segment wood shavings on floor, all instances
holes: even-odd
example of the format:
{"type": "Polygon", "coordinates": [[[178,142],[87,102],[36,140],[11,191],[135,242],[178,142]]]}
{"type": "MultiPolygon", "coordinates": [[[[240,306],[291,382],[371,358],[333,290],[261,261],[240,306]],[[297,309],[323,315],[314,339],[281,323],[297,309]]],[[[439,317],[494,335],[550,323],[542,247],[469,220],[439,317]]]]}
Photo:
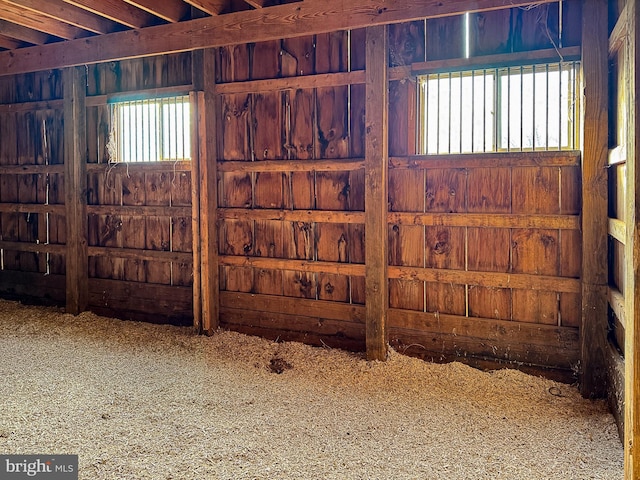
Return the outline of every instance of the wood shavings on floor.
{"type": "Polygon", "coordinates": [[[277,343],[222,330],[211,337],[194,335],[191,329],[116,320],[85,313],[75,317],[50,308],[32,307],[0,300],[0,454],[78,454],[80,479],[457,479],[621,479],[623,475],[623,452],[614,421],[604,402],[583,400],[575,388],[511,370],[481,372],[459,363],[431,364],[393,352],[387,362],[367,362],[358,355],[292,343],[277,343]]]}

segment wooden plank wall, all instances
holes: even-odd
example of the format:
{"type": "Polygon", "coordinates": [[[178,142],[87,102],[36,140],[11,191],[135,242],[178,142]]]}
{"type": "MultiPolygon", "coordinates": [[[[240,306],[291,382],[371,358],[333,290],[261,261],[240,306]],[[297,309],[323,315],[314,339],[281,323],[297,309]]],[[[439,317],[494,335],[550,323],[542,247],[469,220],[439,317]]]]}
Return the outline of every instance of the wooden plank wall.
{"type": "Polygon", "coordinates": [[[222,326],[250,333],[359,350],[364,349],[364,179],[363,160],[364,84],[350,85],[343,73],[364,68],[364,32],[336,32],[327,34],[220,49],[217,92],[220,106],[218,168],[220,173],[219,200],[220,303],[222,326]],[[322,85],[298,88],[297,81],[286,83],[289,78],[311,76],[322,85]]]}
{"type": "MultiPolygon", "coordinates": [[[[403,352],[438,361],[460,360],[479,366],[512,365],[571,379],[579,356],[581,250],[580,223],[580,157],[572,152],[424,157],[416,155],[417,93],[410,65],[434,60],[457,61],[462,56],[461,17],[389,25],[388,217],[388,328],[391,344],[403,352]]],[[[365,30],[350,30],[217,49],[214,93],[217,172],[217,223],[220,326],[271,338],[359,350],[365,349],[365,30]]],[[[109,315],[190,324],[193,316],[193,269],[192,170],[190,164],[118,165],[109,164],[110,97],[157,88],[193,88],[189,53],[89,66],[87,72],[87,199],[90,309],[109,315]]],[[[548,35],[535,35],[537,43],[510,25],[552,26],[553,7],[544,6],[542,18],[520,9],[470,16],[476,55],[550,48],[548,35]]],[[[21,239],[20,220],[26,207],[11,205],[39,200],[18,197],[19,169],[0,170],[0,228],[9,253],[21,239]]],[[[50,166],[49,205],[35,209],[49,214],[48,243],[65,244],[62,169],[50,166]]],[[[32,247],[19,246],[17,258],[8,254],[0,278],[37,268],[32,247]]],[[[64,249],[48,245],[48,274],[64,274],[64,249]]],[[[49,99],[45,94],[17,100],[17,83],[1,78],[4,103],[49,99]]],[[[18,132],[19,115],[6,106],[0,112],[0,131],[18,132]]],[[[18,165],[23,146],[3,143],[0,163],[18,165]]],[[[54,109],[49,121],[61,141],[61,113],[54,109]]],[[[52,106],[39,102],[36,106],[48,113],[52,106]]],[[[1,288],[7,292],[17,274],[1,288]]],[[[46,148],[61,148],[51,139],[46,148]]]]}
{"type": "MultiPolygon", "coordinates": [[[[111,122],[108,100],[115,94],[170,87],[187,92],[191,89],[191,53],[157,57],[95,65],[86,68],[86,134],[88,274],[89,308],[97,312],[121,317],[182,324],[192,324],[192,301],[191,168],[188,163],[152,165],[109,165],[108,145],[111,122]]],[[[0,85],[0,132],[2,139],[0,150],[0,245],[2,252],[0,290],[6,296],[65,305],[66,241],[63,123],[62,72],[57,70],[2,78],[0,85]]]]}
{"type": "Polygon", "coordinates": [[[32,301],[48,303],[65,303],[64,274],[65,270],[64,247],[65,240],[64,205],[63,163],[64,147],[62,125],[63,109],[62,72],[56,71],[27,74],[17,77],[3,77],[0,82],[0,171],[0,263],[2,270],[0,277],[0,288],[6,296],[13,298],[28,298],[32,301]]]}
{"type": "Polygon", "coordinates": [[[176,87],[175,92],[189,93],[191,86],[191,54],[185,53],[88,66],[87,97],[87,178],[89,267],[89,307],[95,312],[127,318],[191,325],[193,316],[191,287],[193,279],[191,203],[191,165],[187,162],[171,162],[151,164],[110,164],[109,147],[112,120],[108,100],[114,96],[126,98],[126,93],[170,87],[176,87]]]}

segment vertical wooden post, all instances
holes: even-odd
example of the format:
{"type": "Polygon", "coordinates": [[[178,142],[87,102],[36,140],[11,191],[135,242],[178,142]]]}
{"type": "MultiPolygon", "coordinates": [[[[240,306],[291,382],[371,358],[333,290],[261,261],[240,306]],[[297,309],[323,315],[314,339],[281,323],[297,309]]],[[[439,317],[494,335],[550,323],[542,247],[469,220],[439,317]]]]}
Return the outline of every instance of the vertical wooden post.
{"type": "Polygon", "coordinates": [[[65,194],[66,236],[66,312],[76,315],[85,310],[88,303],[88,243],[86,183],[86,109],[85,105],[86,91],[86,75],[84,67],[71,67],[64,70],[63,77],[64,111],[64,172],[65,194]]]}
{"type": "Polygon", "coordinates": [[[638,69],[640,62],[638,61],[640,36],[639,10],[636,0],[627,0],[627,30],[628,38],[625,77],[627,82],[626,91],[628,96],[627,131],[627,147],[626,182],[627,196],[625,216],[627,230],[625,249],[625,353],[625,393],[624,450],[625,480],[633,480],[640,477],[640,304],[640,291],[638,279],[640,272],[640,230],[637,225],[640,214],[640,170],[638,166],[638,138],[640,134],[638,118],[637,90],[640,85],[638,69]]]}
{"type": "Polygon", "coordinates": [[[197,184],[194,188],[198,190],[197,198],[199,225],[197,229],[199,233],[199,245],[195,246],[199,251],[199,266],[194,265],[194,279],[197,270],[199,274],[199,307],[195,306],[196,296],[194,287],[194,313],[201,315],[201,329],[204,333],[211,334],[219,327],[219,277],[217,227],[217,170],[216,115],[214,90],[215,84],[215,49],[206,49],[197,57],[202,67],[194,68],[194,86],[201,89],[197,93],[197,121],[198,153],[197,176],[191,180],[197,184]]]}
{"type": "Polygon", "coordinates": [[[580,388],[584,397],[603,397],[606,391],[605,350],[607,339],[607,287],[608,281],[607,258],[607,196],[608,112],[608,35],[606,18],[608,13],[606,0],[585,0],[583,11],[582,64],[583,100],[582,185],[582,220],[583,242],[582,281],[582,319],[580,331],[581,345],[581,369],[580,388]]]}
{"type": "Polygon", "coordinates": [[[365,240],[366,284],[366,348],[367,358],[371,360],[386,360],[388,340],[387,335],[388,291],[387,269],[388,261],[388,235],[387,226],[388,184],[388,37],[386,26],[366,27],[366,84],[365,143],[365,240]]]}
{"type": "Polygon", "coordinates": [[[200,189],[199,150],[198,103],[198,96],[196,92],[190,92],[191,121],[191,146],[192,150],[191,169],[191,190],[192,212],[192,242],[193,264],[193,280],[192,284],[193,300],[193,326],[197,332],[202,332],[201,269],[200,236],[200,189]]]}

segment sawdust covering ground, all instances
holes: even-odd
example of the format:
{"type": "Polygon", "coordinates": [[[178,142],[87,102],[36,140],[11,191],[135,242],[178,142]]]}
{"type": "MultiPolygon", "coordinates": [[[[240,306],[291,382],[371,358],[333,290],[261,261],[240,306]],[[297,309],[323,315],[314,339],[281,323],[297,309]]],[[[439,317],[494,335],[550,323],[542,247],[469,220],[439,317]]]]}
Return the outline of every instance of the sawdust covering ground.
{"type": "Polygon", "coordinates": [[[456,363],[444,365],[430,364],[392,352],[388,362],[367,362],[357,355],[293,343],[277,343],[230,332],[220,332],[212,337],[195,336],[190,329],[113,320],[86,313],[76,317],[48,309],[0,301],[0,454],[79,454],[81,479],[608,479],[623,478],[623,453],[614,422],[604,403],[583,400],[575,388],[508,370],[487,373],[456,363]]]}

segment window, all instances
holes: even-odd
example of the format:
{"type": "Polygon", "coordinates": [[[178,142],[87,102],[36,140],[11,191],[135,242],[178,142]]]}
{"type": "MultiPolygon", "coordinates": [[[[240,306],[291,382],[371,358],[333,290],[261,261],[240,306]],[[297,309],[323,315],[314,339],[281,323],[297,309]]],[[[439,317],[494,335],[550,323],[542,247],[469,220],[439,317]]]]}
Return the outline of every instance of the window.
{"type": "Polygon", "coordinates": [[[552,150],[566,150],[578,148],[577,135],[577,84],[578,62],[559,63],[428,74],[419,78],[419,105],[420,117],[419,150],[421,154],[472,153],[479,152],[552,150]]]}
{"type": "Polygon", "coordinates": [[[188,96],[176,96],[166,98],[118,102],[111,105],[115,136],[115,143],[110,150],[113,161],[122,162],[145,162],[191,160],[191,150],[190,105],[188,96]]]}

